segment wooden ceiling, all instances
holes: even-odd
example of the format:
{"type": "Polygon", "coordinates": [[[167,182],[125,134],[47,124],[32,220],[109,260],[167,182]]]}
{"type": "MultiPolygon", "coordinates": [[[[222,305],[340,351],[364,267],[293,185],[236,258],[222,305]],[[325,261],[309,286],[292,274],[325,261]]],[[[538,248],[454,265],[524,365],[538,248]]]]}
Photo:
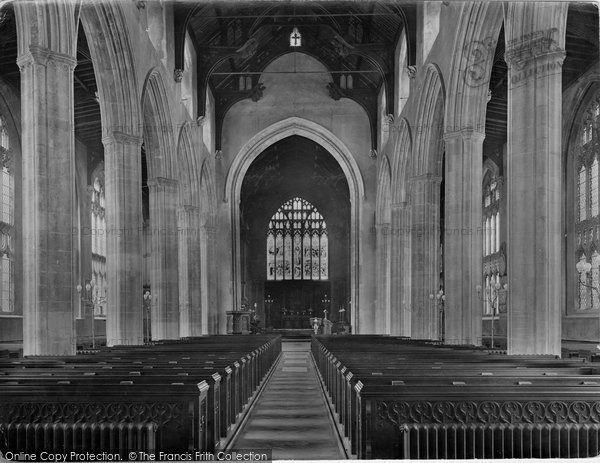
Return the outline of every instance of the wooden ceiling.
{"type": "Polygon", "coordinates": [[[394,62],[396,45],[402,31],[406,32],[408,44],[408,64],[412,66],[416,57],[416,4],[384,0],[376,2],[339,1],[331,2],[254,2],[247,1],[225,2],[176,2],[175,18],[176,46],[175,55],[176,67],[183,69],[184,30],[189,33],[194,43],[198,58],[198,106],[200,115],[204,114],[206,85],[210,85],[215,96],[217,117],[217,150],[220,146],[220,127],[226,111],[236,102],[246,98],[258,99],[262,95],[258,91],[260,73],[276,58],[291,51],[303,52],[320,60],[334,77],[328,88],[333,99],[351,98],[365,109],[370,118],[373,142],[375,146],[377,131],[377,98],[379,90],[384,83],[388,92],[388,113],[393,113],[394,80],[394,62]],[[353,89],[340,88],[338,74],[353,75],[353,89]],[[290,47],[290,36],[295,26],[302,36],[302,45],[297,48],[290,47]],[[251,88],[240,89],[238,83],[239,75],[250,76],[251,88]]]}
{"type": "MultiPolygon", "coordinates": [[[[599,25],[598,8],[596,4],[587,2],[588,3],[571,3],[568,9],[566,39],[565,44],[566,54],[562,70],[562,82],[563,90],[569,87],[582,75],[592,67],[597,65],[600,57],[599,38],[599,25]]],[[[493,157],[496,162],[501,162],[498,156],[501,152],[502,146],[507,140],[507,76],[508,68],[504,60],[505,46],[504,26],[500,33],[495,53],[490,82],[491,99],[488,103],[486,117],[486,138],[484,142],[484,153],[493,157]]]]}
{"type": "MultiPolygon", "coordinates": [[[[206,84],[211,86],[216,95],[218,116],[222,117],[232,103],[253,96],[248,92],[240,92],[237,84],[239,73],[250,73],[256,86],[259,72],[278,56],[289,51],[289,35],[294,25],[302,32],[303,45],[301,51],[312,55],[324,62],[330,71],[353,73],[354,89],[337,95],[355,99],[372,113],[377,91],[385,79],[394,82],[392,68],[395,43],[404,27],[412,41],[409,47],[410,62],[416,56],[416,4],[396,1],[362,2],[349,1],[331,2],[253,2],[247,1],[225,2],[193,2],[187,1],[176,2],[175,17],[177,42],[175,55],[180,67],[183,59],[182,34],[177,25],[185,25],[195,42],[200,59],[199,70],[206,69],[207,63],[213,63],[212,73],[206,73],[206,84]]],[[[96,99],[97,85],[86,36],[80,24],[78,36],[77,63],[74,74],[75,122],[75,136],[87,146],[91,156],[90,170],[102,159],[100,108],[96,99]]],[[[567,21],[566,48],[567,54],[563,66],[563,88],[568,87],[587,70],[598,63],[599,52],[598,7],[593,3],[570,3],[567,21]]],[[[485,152],[497,152],[506,141],[507,117],[507,67],[504,61],[504,33],[502,29],[497,45],[490,82],[491,98],[487,109],[485,152]]],[[[0,76],[20,94],[20,72],[16,64],[17,44],[14,13],[9,3],[0,10],[0,76]]]]}
{"type": "MultiPolygon", "coordinates": [[[[91,172],[95,166],[103,157],[103,147],[101,141],[101,123],[99,103],[96,98],[97,88],[93,65],[86,37],[80,23],[78,32],[77,55],[77,63],[74,73],[74,102],[75,136],[86,145],[91,159],[88,170],[91,172]]],[[[20,95],[20,71],[16,63],[17,55],[17,42],[15,18],[13,8],[9,5],[1,9],[3,13],[0,17],[0,75],[8,84],[12,86],[17,95],[20,95]]]]}

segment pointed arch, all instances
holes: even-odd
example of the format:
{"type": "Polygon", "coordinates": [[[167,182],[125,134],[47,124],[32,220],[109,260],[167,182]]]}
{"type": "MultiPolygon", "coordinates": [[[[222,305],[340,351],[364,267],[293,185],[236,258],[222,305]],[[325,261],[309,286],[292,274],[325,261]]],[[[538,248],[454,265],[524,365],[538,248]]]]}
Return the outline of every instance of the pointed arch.
{"type": "Polygon", "coordinates": [[[94,66],[98,88],[103,138],[112,136],[116,133],[137,137],[141,136],[141,108],[138,97],[139,93],[136,78],[136,65],[124,14],[119,3],[113,0],[108,0],[100,2],[84,2],[81,8],[81,21],[87,37],[93,38],[88,43],[94,66]]]}
{"type": "Polygon", "coordinates": [[[393,204],[397,204],[408,200],[408,182],[410,175],[412,147],[412,137],[409,123],[405,117],[399,119],[398,123],[394,127],[392,138],[393,142],[391,178],[392,191],[391,192],[393,204]]]}
{"type": "Polygon", "coordinates": [[[412,176],[419,176],[427,174],[442,175],[443,131],[445,99],[445,93],[442,75],[437,65],[431,63],[426,66],[422,89],[419,96],[414,148],[414,162],[412,166],[412,176]]]}
{"type": "Polygon", "coordinates": [[[254,160],[266,149],[280,140],[294,135],[298,135],[312,140],[327,150],[336,160],[345,174],[349,189],[350,199],[350,297],[352,303],[351,324],[360,332],[359,321],[360,303],[359,286],[359,245],[358,241],[360,226],[360,220],[365,193],[364,182],[359,168],[353,155],[344,143],[329,130],[314,122],[298,117],[291,117],[275,123],[258,133],[247,142],[236,155],[226,176],[224,196],[224,202],[229,203],[232,245],[232,265],[233,285],[232,292],[234,305],[238,306],[241,301],[241,266],[240,221],[239,207],[242,183],[247,171],[254,160]]]}
{"type": "Polygon", "coordinates": [[[142,92],[143,137],[148,158],[148,178],[162,177],[167,178],[174,178],[177,171],[176,166],[176,159],[173,155],[174,135],[172,122],[173,118],[162,74],[157,68],[152,68],[146,78],[142,92]]]}
{"type": "Polygon", "coordinates": [[[390,223],[391,203],[391,171],[389,159],[385,153],[380,156],[377,183],[376,210],[376,223],[381,224],[390,223]]]}
{"type": "Polygon", "coordinates": [[[464,129],[470,129],[481,133],[485,133],[486,112],[490,77],[495,55],[496,46],[503,20],[502,4],[498,2],[465,2],[460,5],[459,22],[452,52],[453,60],[449,76],[445,120],[445,132],[452,132],[464,129]]]}
{"type": "Polygon", "coordinates": [[[201,166],[200,162],[201,156],[194,148],[195,146],[191,122],[187,122],[182,125],[179,133],[177,145],[177,163],[178,173],[177,178],[180,183],[179,192],[180,204],[187,205],[199,206],[200,202],[200,195],[199,191],[201,166]]]}
{"type": "Polygon", "coordinates": [[[252,137],[242,148],[234,160],[227,174],[223,201],[227,202],[239,196],[243,178],[251,164],[261,152],[278,141],[293,135],[299,135],[312,140],[325,148],[336,160],[340,165],[347,179],[350,188],[355,190],[350,193],[357,199],[365,199],[365,191],[364,182],[359,168],[351,152],[339,138],[326,128],[314,122],[298,117],[291,117],[273,124],[252,137]],[[233,190],[237,184],[238,191],[233,190]]]}
{"type": "Polygon", "coordinates": [[[498,165],[491,159],[488,156],[484,161],[483,163],[482,178],[486,179],[485,178],[485,177],[488,173],[488,172],[494,177],[498,177],[500,173],[500,169],[498,165]]]}
{"type": "Polygon", "coordinates": [[[214,174],[214,170],[209,160],[205,159],[202,163],[200,177],[200,195],[201,210],[206,219],[206,223],[212,225],[215,218],[217,198],[215,186],[214,174]]]}
{"type": "Polygon", "coordinates": [[[29,52],[32,46],[44,48],[68,58],[75,59],[76,54],[77,32],[80,10],[78,2],[60,1],[50,2],[16,2],[15,15],[18,43],[18,56],[22,56],[29,52]]]}

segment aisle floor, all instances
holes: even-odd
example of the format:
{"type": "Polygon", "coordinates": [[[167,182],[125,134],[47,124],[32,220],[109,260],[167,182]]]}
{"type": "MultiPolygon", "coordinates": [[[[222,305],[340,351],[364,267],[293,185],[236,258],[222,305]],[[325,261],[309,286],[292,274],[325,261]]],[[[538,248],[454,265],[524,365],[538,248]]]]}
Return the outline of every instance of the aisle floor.
{"type": "Polygon", "coordinates": [[[273,459],[345,459],[336,431],[330,418],[328,406],[319,383],[316,370],[310,357],[310,342],[283,342],[282,347],[283,352],[280,361],[247,420],[231,447],[235,449],[273,449],[273,459]]]}

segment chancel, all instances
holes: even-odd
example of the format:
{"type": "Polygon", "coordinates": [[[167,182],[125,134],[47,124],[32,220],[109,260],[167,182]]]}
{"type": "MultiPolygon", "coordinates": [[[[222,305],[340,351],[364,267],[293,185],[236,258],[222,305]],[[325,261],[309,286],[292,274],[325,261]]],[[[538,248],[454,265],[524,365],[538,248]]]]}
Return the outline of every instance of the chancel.
{"type": "Polygon", "coordinates": [[[56,0],[50,2],[0,1],[0,452],[10,460],[19,454],[67,454],[71,460],[162,460],[197,460],[210,453],[264,449],[267,459],[577,458],[600,455],[600,266],[600,21],[597,2],[342,1],[56,0]]]}

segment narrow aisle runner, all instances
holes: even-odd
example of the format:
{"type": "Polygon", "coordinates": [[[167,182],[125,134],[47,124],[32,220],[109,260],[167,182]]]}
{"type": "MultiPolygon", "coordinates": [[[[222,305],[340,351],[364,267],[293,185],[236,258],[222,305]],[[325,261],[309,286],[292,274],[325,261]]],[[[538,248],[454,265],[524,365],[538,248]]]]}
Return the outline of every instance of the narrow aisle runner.
{"type": "Polygon", "coordinates": [[[339,445],[338,437],[329,416],[328,406],[323,395],[314,366],[310,357],[310,342],[283,342],[282,347],[282,358],[240,433],[231,447],[235,449],[273,449],[273,459],[346,459],[339,445]]]}

